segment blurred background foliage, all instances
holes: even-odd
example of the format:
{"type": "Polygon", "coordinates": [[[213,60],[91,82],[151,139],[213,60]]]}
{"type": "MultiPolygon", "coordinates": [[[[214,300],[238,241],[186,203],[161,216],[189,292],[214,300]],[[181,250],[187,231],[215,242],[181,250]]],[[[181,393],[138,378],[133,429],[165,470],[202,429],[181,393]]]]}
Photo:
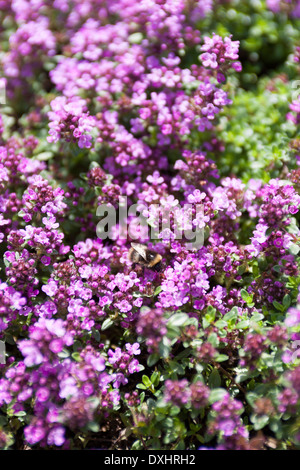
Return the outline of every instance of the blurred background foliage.
{"type": "MultiPolygon", "coordinates": [[[[206,18],[201,28],[202,33],[212,31],[224,37],[232,34],[233,40],[240,40],[240,57],[243,67],[242,71],[229,79],[228,84],[233,102],[224,112],[220,122],[218,134],[224,146],[224,152],[218,157],[212,154],[212,158],[219,160],[220,176],[236,175],[246,182],[252,178],[266,180],[276,177],[285,178],[287,162],[290,169],[297,166],[295,152],[290,149],[290,142],[299,135],[299,128],[286,118],[293,95],[297,89],[297,82],[300,78],[299,68],[293,58],[295,45],[300,44],[300,19],[294,17],[284,10],[274,14],[268,7],[266,1],[257,0],[240,1],[236,0],[228,1],[221,1],[210,17],[206,18]]],[[[300,81],[298,85],[300,95],[300,81]]]]}

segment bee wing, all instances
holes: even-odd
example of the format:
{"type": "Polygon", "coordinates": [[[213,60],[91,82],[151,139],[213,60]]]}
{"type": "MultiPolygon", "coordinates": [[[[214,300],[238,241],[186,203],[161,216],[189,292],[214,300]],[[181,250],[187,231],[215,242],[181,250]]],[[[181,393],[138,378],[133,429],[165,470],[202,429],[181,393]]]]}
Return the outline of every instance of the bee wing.
{"type": "Polygon", "coordinates": [[[133,243],[132,241],[131,245],[134,250],[146,261],[147,261],[146,252],[146,246],[138,243],[133,243]]]}

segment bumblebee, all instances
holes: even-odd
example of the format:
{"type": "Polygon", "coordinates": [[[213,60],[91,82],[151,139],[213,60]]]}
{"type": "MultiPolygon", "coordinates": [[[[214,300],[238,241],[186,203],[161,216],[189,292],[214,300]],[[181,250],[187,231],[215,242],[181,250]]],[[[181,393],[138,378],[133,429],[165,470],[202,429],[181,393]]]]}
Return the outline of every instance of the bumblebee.
{"type": "Polygon", "coordinates": [[[145,244],[135,243],[131,242],[131,247],[128,253],[128,258],[133,264],[133,265],[137,264],[157,272],[161,271],[162,267],[162,256],[154,251],[150,250],[145,244]]]}

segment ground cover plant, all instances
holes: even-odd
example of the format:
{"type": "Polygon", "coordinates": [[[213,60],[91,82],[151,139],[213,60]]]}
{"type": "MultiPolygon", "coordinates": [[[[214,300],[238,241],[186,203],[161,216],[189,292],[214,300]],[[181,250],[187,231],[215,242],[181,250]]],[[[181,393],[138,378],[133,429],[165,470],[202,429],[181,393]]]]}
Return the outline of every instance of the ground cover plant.
{"type": "Polygon", "coordinates": [[[300,1],[226,0],[0,0],[0,422],[0,449],[12,449],[215,450],[300,449],[300,273],[299,269],[300,145],[300,1]],[[138,210],[127,214],[125,222],[136,223],[140,209],[153,229],[157,221],[151,207],[164,207],[157,220],[164,223],[164,213],[171,214],[170,225],[154,239],[141,229],[139,240],[161,257],[161,269],[157,271],[134,263],[128,256],[134,236],[129,233],[124,237],[120,203],[126,197],[127,205],[138,210]],[[191,228],[202,232],[204,242],[195,249],[173,234],[185,204],[190,208],[191,228]],[[99,206],[115,209],[118,218],[108,238],[99,237],[99,206]]]}

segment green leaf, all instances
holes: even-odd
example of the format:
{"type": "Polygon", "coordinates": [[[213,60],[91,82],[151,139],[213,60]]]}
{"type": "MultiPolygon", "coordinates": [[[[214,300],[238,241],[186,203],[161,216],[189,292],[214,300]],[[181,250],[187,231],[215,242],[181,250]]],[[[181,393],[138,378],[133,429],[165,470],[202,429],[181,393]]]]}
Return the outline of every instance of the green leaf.
{"type": "MultiPolygon", "coordinates": [[[[141,392],[141,394],[139,396],[140,402],[143,403],[145,398],[145,392],[141,392]]],[[[148,407],[149,409],[149,404],[148,407]]]]}
{"type": "Polygon", "coordinates": [[[249,320],[243,320],[239,322],[238,323],[236,327],[238,328],[236,329],[244,329],[248,327],[249,325],[249,320]]]}
{"type": "Polygon", "coordinates": [[[279,303],[279,302],[275,300],[274,302],[273,300],[273,306],[278,310],[282,312],[285,310],[284,306],[279,303]]]}
{"type": "Polygon", "coordinates": [[[128,36],[128,41],[132,44],[137,44],[141,43],[141,42],[143,38],[143,34],[140,32],[135,32],[128,36]]]}
{"type": "Polygon", "coordinates": [[[264,319],[264,315],[259,313],[256,313],[251,316],[251,321],[257,322],[262,320],[264,319]]]}
{"type": "Polygon", "coordinates": [[[222,320],[217,320],[219,321],[215,322],[215,325],[216,327],[221,329],[222,328],[227,327],[227,322],[221,319],[222,320]]]}
{"type": "Polygon", "coordinates": [[[233,307],[230,311],[223,316],[223,320],[227,322],[227,321],[237,318],[238,314],[238,309],[237,307],[233,307]]]}
{"type": "Polygon", "coordinates": [[[189,319],[188,315],[186,313],[180,312],[182,313],[177,313],[171,316],[168,321],[168,326],[177,327],[183,326],[185,322],[189,319]]]}
{"type": "Polygon", "coordinates": [[[268,424],[269,420],[269,416],[265,415],[261,416],[253,415],[251,417],[251,421],[253,422],[254,428],[255,430],[259,430],[263,428],[268,424]]]}
{"type": "Polygon", "coordinates": [[[177,339],[180,335],[180,329],[176,326],[168,324],[167,327],[167,338],[172,339],[177,339]]]}
{"type": "Polygon", "coordinates": [[[101,330],[103,331],[111,327],[113,324],[114,323],[112,319],[108,318],[102,323],[101,330]]]}
{"type": "Polygon", "coordinates": [[[136,386],[136,388],[144,390],[145,390],[149,387],[147,387],[141,383],[138,383],[136,386]]]}
{"type": "Polygon", "coordinates": [[[93,331],[93,335],[94,339],[98,342],[100,342],[100,333],[99,331],[94,329],[93,331]]]}
{"type": "Polygon", "coordinates": [[[276,417],[274,418],[270,418],[269,423],[268,425],[271,430],[275,433],[279,433],[280,432],[282,427],[282,423],[280,419],[276,417]]]}
{"type": "Polygon", "coordinates": [[[169,356],[170,352],[170,346],[168,342],[167,343],[167,338],[163,338],[163,341],[160,342],[159,347],[159,352],[161,357],[166,358],[169,356]]]}
{"type": "Polygon", "coordinates": [[[291,244],[291,246],[289,248],[290,253],[294,255],[297,255],[299,253],[300,247],[296,244],[291,244]]]}
{"type": "Polygon", "coordinates": [[[132,444],[131,449],[134,450],[140,450],[142,449],[142,445],[140,440],[137,440],[132,444]]]}
{"type": "Polygon", "coordinates": [[[181,440],[175,445],[174,450],[185,450],[186,447],[185,446],[184,440],[181,440]]]}
{"type": "Polygon", "coordinates": [[[70,352],[66,349],[64,349],[56,355],[60,358],[68,358],[70,356],[70,352]]]}
{"type": "Polygon", "coordinates": [[[253,406],[254,408],[256,400],[260,397],[255,393],[253,392],[248,392],[246,396],[247,401],[251,406],[252,408],[253,406]]]}
{"type": "Polygon", "coordinates": [[[210,333],[208,337],[208,342],[210,342],[214,347],[218,347],[219,343],[219,339],[218,335],[214,332],[212,333],[210,333]]]}
{"type": "Polygon", "coordinates": [[[80,362],[82,359],[79,352],[73,352],[71,355],[71,356],[76,362],[80,362]]]}
{"type": "Polygon", "coordinates": [[[5,342],[11,345],[15,345],[16,344],[14,339],[12,335],[8,333],[4,332],[5,336],[5,342]]]}
{"type": "Polygon", "coordinates": [[[236,383],[240,383],[248,379],[249,377],[249,372],[248,368],[236,368],[234,369],[236,374],[236,380],[235,378],[236,383]]]}
{"type": "Polygon", "coordinates": [[[87,429],[92,432],[99,432],[100,428],[98,423],[93,421],[92,421],[87,424],[87,429]]]}
{"type": "Polygon", "coordinates": [[[146,387],[150,387],[152,384],[152,383],[148,376],[144,375],[142,377],[142,381],[146,387]]]}
{"type": "Polygon", "coordinates": [[[155,353],[152,353],[147,359],[147,364],[150,368],[151,367],[157,363],[160,358],[159,354],[155,353]]]}
{"type": "Polygon", "coordinates": [[[16,412],[15,411],[14,416],[21,417],[26,416],[26,411],[22,410],[16,412]]]}
{"type": "Polygon", "coordinates": [[[291,302],[291,298],[289,294],[286,294],[283,298],[283,305],[285,308],[286,309],[290,306],[291,302]]]}
{"type": "Polygon", "coordinates": [[[37,155],[35,155],[35,158],[40,161],[46,161],[52,158],[53,158],[53,153],[48,151],[44,151],[46,152],[42,152],[37,155]]]}
{"type": "Polygon", "coordinates": [[[217,309],[212,306],[210,305],[209,304],[206,310],[206,315],[208,315],[214,320],[215,318],[216,310],[217,309]]]}
{"type": "Polygon", "coordinates": [[[225,354],[218,354],[215,359],[217,363],[218,362],[223,362],[227,360],[228,360],[228,356],[225,354]]]}
{"type": "Polygon", "coordinates": [[[221,378],[219,372],[217,368],[214,368],[209,377],[208,382],[209,387],[212,388],[216,389],[216,388],[220,387],[221,383],[221,378]]]}
{"type": "Polygon", "coordinates": [[[206,316],[204,317],[203,317],[202,321],[202,325],[203,329],[205,329],[209,327],[211,323],[211,321],[209,318],[208,320],[206,316]]]}
{"type": "Polygon", "coordinates": [[[154,292],[154,296],[157,296],[162,290],[162,286],[157,286],[154,292]]]}
{"type": "Polygon", "coordinates": [[[241,289],[240,293],[242,298],[245,302],[249,302],[247,301],[251,300],[251,298],[248,293],[245,289],[241,289]]]}
{"type": "Polygon", "coordinates": [[[204,316],[202,320],[202,324],[204,329],[208,327],[215,319],[216,313],[216,309],[213,307],[209,305],[207,308],[206,314],[204,316]]]}
{"type": "Polygon", "coordinates": [[[175,416],[179,414],[181,410],[180,407],[176,406],[172,406],[169,412],[170,416],[175,416]]]}
{"type": "Polygon", "coordinates": [[[159,382],[160,374],[158,371],[154,371],[151,376],[151,383],[157,386],[159,382]]]}
{"type": "Polygon", "coordinates": [[[221,388],[216,388],[212,390],[211,390],[209,398],[209,403],[212,404],[216,402],[217,401],[222,400],[223,397],[228,393],[225,389],[221,388]]]}

